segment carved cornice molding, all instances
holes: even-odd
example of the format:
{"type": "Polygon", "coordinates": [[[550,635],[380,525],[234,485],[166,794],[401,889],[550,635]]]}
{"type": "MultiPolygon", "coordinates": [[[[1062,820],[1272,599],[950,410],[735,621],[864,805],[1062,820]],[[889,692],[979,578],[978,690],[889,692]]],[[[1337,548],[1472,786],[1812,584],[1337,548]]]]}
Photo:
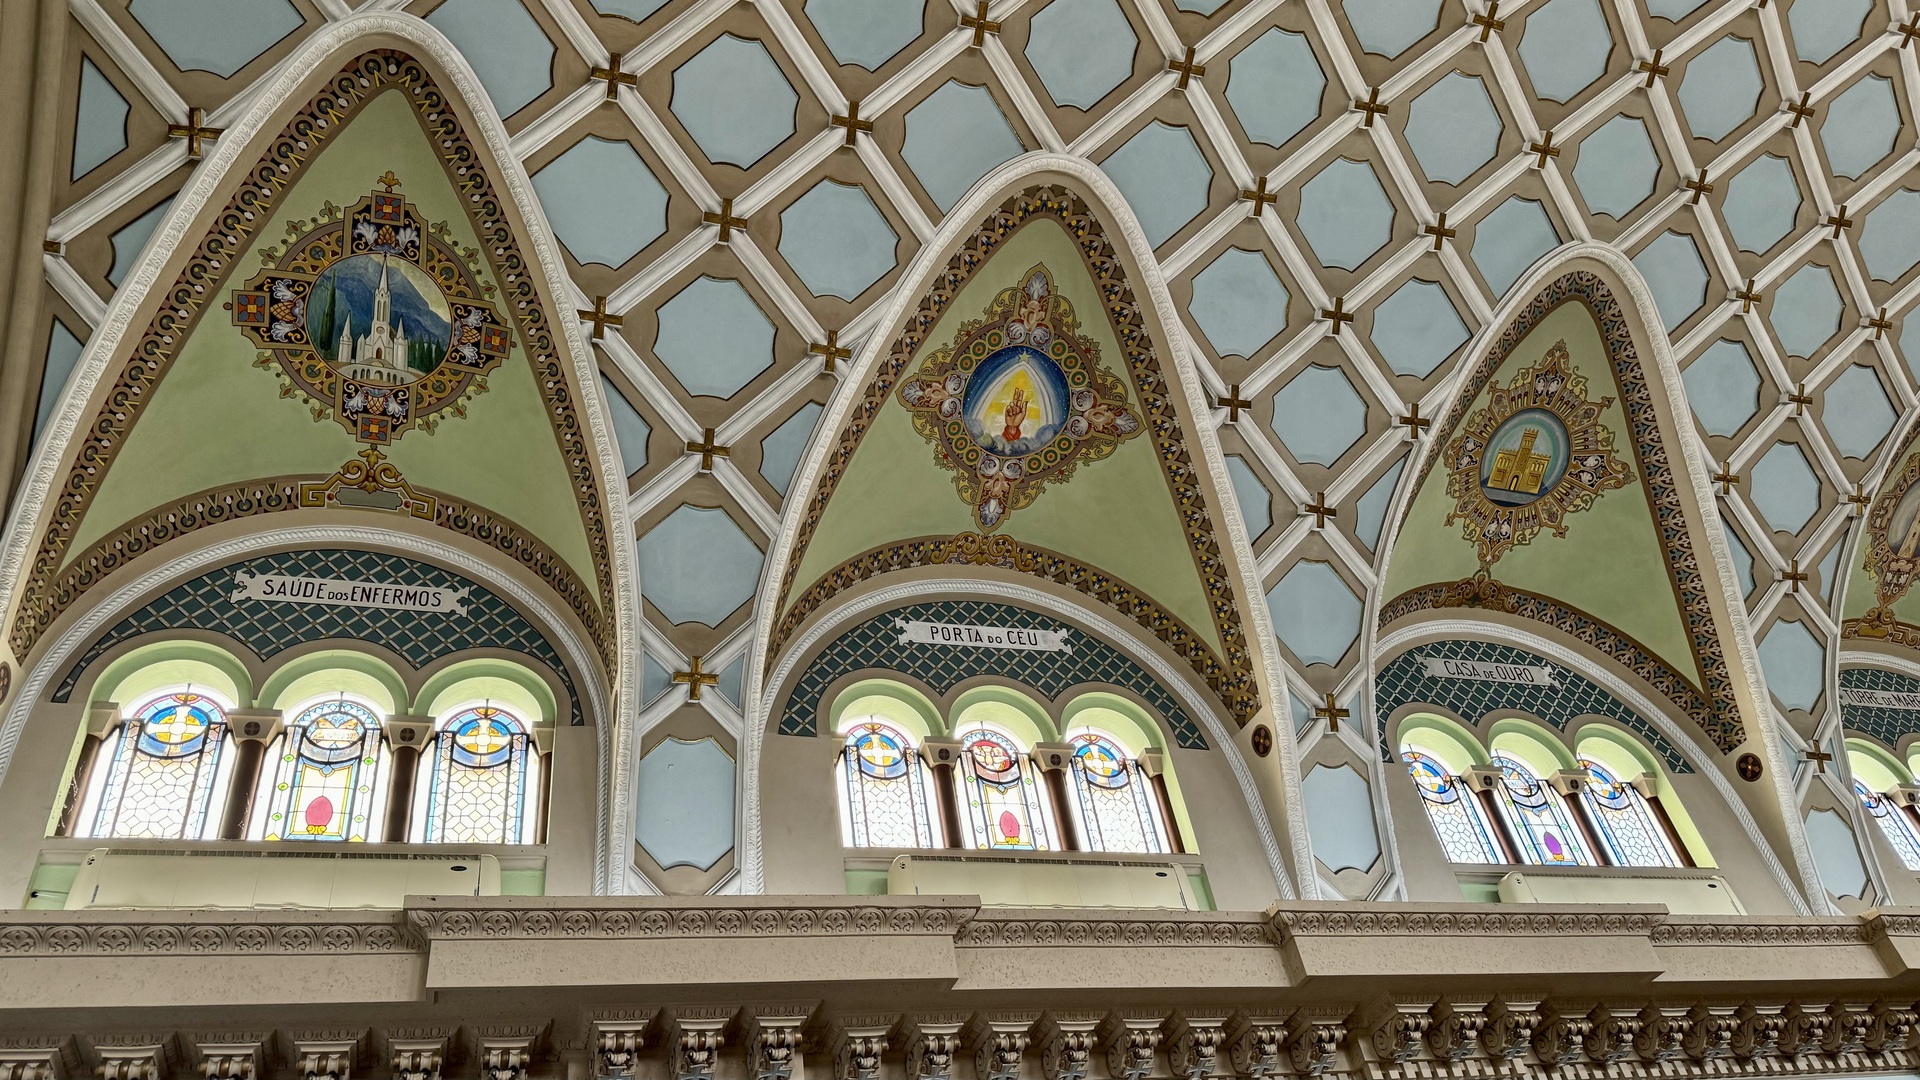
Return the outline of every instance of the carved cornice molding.
{"type": "Polygon", "coordinates": [[[1090,911],[1082,915],[1065,914],[1057,918],[1006,917],[985,912],[967,921],[960,930],[956,944],[965,947],[1024,946],[1207,946],[1271,948],[1274,943],[1264,917],[1247,915],[1185,914],[1177,919],[1111,919],[1090,911]]]}
{"type": "MultiPolygon", "coordinates": [[[[1649,936],[1655,946],[1827,945],[1870,944],[1876,936],[1875,927],[1881,922],[1866,923],[1854,918],[1745,919],[1738,921],[1681,916],[1670,916],[1652,927],[1649,936]]],[[[1909,932],[1920,934],[1920,919],[1915,919],[1911,928],[1909,932]]]]}
{"type": "Polygon", "coordinates": [[[451,939],[578,939],[767,937],[907,935],[953,936],[979,908],[975,904],[910,904],[833,906],[705,905],[701,906],[616,904],[572,907],[511,907],[482,901],[470,905],[409,908],[405,916],[413,929],[428,941],[451,939]]]}
{"type": "Polygon", "coordinates": [[[36,913],[20,912],[0,923],[0,957],[48,956],[247,955],[404,953],[419,951],[421,943],[393,912],[352,921],[337,916],[322,922],[300,913],[283,922],[251,912],[229,916],[229,921],[190,918],[168,919],[149,913],[130,913],[128,917],[109,920],[94,916],[36,917],[36,913]]]}
{"type": "Polygon", "coordinates": [[[1541,910],[1419,910],[1419,905],[1394,905],[1411,910],[1391,910],[1382,905],[1356,911],[1352,906],[1317,908],[1274,908],[1270,914],[1271,926],[1280,938],[1326,935],[1435,936],[1533,936],[1596,935],[1647,936],[1668,917],[1658,908],[1567,911],[1541,910]]]}

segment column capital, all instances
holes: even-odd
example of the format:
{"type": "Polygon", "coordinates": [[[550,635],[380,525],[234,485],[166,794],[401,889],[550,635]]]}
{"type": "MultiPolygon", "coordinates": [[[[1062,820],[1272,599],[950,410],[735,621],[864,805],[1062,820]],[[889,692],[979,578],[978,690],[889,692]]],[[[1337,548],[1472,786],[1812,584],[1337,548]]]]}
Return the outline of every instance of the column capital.
{"type": "Polygon", "coordinates": [[[235,738],[242,741],[254,741],[267,743],[284,731],[284,712],[276,709],[233,709],[226,712],[229,729],[235,738]]]}
{"type": "Polygon", "coordinates": [[[1064,772],[1069,770],[1074,751],[1070,744],[1062,742],[1058,743],[1046,742],[1036,744],[1032,751],[1033,760],[1042,772],[1064,772]]]}
{"type": "Polygon", "coordinates": [[[423,749],[430,740],[433,729],[434,721],[431,717],[413,714],[391,714],[382,718],[382,728],[390,747],[423,749]]]}
{"type": "Polygon", "coordinates": [[[388,1031],[386,1042],[387,1055],[394,1080],[441,1080],[453,1031],[450,1027],[436,1027],[395,1028],[388,1031]]]}

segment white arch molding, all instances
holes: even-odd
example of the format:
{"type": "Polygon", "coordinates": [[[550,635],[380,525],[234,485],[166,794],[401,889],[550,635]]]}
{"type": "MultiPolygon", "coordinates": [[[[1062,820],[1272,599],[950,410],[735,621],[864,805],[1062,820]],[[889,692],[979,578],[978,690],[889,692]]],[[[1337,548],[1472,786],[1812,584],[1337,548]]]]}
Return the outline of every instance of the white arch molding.
{"type": "MultiPolygon", "coordinates": [[[[1803,913],[1838,914],[1826,897],[1798,813],[1788,810],[1799,805],[1773,723],[1769,697],[1715,500],[1711,497],[1711,480],[1698,440],[1681,426],[1692,413],[1683,395],[1680,372],[1651,291],[1628,257],[1610,246],[1591,240],[1566,243],[1541,257],[1510,290],[1466,348],[1461,364],[1441,389],[1435,416],[1448,416],[1466,385],[1473,368],[1524,306],[1577,258],[1599,263],[1619,281],[1633,307],[1648,354],[1640,357],[1656,396],[1656,409],[1664,409],[1674,436],[1663,441],[1689,477],[1684,487],[1706,543],[1702,563],[1711,565],[1732,642],[1728,661],[1743,712],[1763,751],[1800,884],[1795,888],[1788,876],[1785,893],[1803,913]]],[[[1411,455],[1389,508],[1376,587],[1366,605],[1363,637],[1368,659],[1365,687],[1374,738],[1378,738],[1380,720],[1371,709],[1377,662],[1388,649],[1378,638],[1377,624],[1400,527],[1410,505],[1416,483],[1443,437],[1435,434],[1411,455]]],[[[1703,768],[1739,807],[1744,825],[1758,827],[1715,763],[1703,768]]],[[[1471,626],[1475,637],[1494,637],[1493,623],[1461,620],[1456,625],[1471,626]]],[[[1763,836],[1759,846],[1778,875],[1786,875],[1763,836]]],[[[1604,673],[1590,660],[1581,657],[1576,668],[1591,678],[1604,673]]],[[[1665,718],[1662,709],[1641,709],[1644,716],[1665,718]]],[[[1675,744],[1691,746],[1696,735],[1689,732],[1675,744]]],[[[1446,623],[1427,622],[1410,629],[1421,631],[1446,623]]],[[[1383,788],[1375,796],[1384,812],[1383,788]]]]}
{"type": "MultiPolygon", "coordinates": [[[[480,81],[460,52],[435,29],[414,15],[372,11],[324,23],[263,82],[251,106],[232,122],[183,188],[91,336],[29,465],[0,543],[0,616],[11,617],[25,563],[77,429],[86,422],[89,401],[148,307],[149,296],[168,285],[160,276],[178,245],[197,239],[235,169],[248,169],[283,123],[280,114],[311,92],[316,75],[332,74],[352,56],[371,48],[392,47],[429,61],[442,72],[441,89],[461,111],[465,131],[485,151],[485,167],[510,199],[526,230],[520,240],[530,254],[536,285],[548,303],[571,302],[574,295],[541,206],[480,81]]],[[[615,874],[609,852],[631,850],[632,761],[627,737],[639,696],[639,589],[637,559],[631,542],[611,542],[616,668],[609,709],[601,702],[600,723],[622,734],[611,742],[612,760],[603,759],[602,814],[595,875],[597,892],[623,892],[640,885],[632,871],[615,874]]],[[[548,316],[574,375],[574,396],[599,465],[599,493],[612,539],[628,534],[620,459],[601,403],[597,369],[571,311],[553,310],[548,316]]],[[[36,695],[23,692],[0,735],[0,782],[18,735],[14,714],[36,695]]],[[[383,534],[383,542],[404,546],[396,534],[383,534]]],[[[604,671],[597,659],[581,672],[604,671]]],[[[449,549],[436,548],[435,557],[450,558],[449,549]]],[[[298,529],[256,535],[287,535],[298,529]]]]}
{"type": "MultiPolygon", "coordinates": [[[[780,685],[780,675],[766,675],[767,653],[791,551],[824,463],[879,361],[891,347],[901,325],[958,244],[976,229],[981,218],[1025,182],[1044,183],[1049,175],[1065,180],[1089,199],[1109,234],[1126,247],[1133,265],[1126,269],[1137,299],[1151,302],[1162,333],[1155,335],[1163,371],[1179,396],[1181,417],[1211,483],[1210,507],[1219,517],[1236,562],[1244,628],[1259,657],[1257,675],[1269,724],[1275,727],[1289,854],[1305,888],[1316,889],[1293,740],[1279,737],[1286,682],[1245,526],[1234,499],[1220,496],[1232,488],[1197,368],[1186,344],[1179,315],[1143,230],[1118,189],[1098,167],[1081,157],[1038,151],[1010,160],[981,177],[922,248],[865,341],[844,385],[856,389],[837,394],[803,459],[763,570],[756,598],[755,635],[748,653],[741,763],[742,831],[738,853],[743,893],[764,891],[759,789],[762,748],[773,705],[769,692],[780,685]]],[[[1294,878],[1264,816],[1260,800],[1249,803],[1260,823],[1283,900],[1296,897],[1294,878]]],[[[1221,726],[1210,732],[1246,787],[1254,783],[1233,734],[1221,726]]],[[[979,594],[996,594],[982,582],[969,580],[959,587],[979,594]]],[[[1073,607],[1073,616],[1097,623],[1088,609],[1073,607]]],[[[801,645],[789,642],[786,656],[798,655],[801,645]]],[[[1211,718],[1210,707],[1194,711],[1211,718]]],[[[1184,688],[1186,678],[1168,680],[1184,688]]],[[[1123,635],[1109,635],[1116,641],[1131,641],[1123,635]]]]}

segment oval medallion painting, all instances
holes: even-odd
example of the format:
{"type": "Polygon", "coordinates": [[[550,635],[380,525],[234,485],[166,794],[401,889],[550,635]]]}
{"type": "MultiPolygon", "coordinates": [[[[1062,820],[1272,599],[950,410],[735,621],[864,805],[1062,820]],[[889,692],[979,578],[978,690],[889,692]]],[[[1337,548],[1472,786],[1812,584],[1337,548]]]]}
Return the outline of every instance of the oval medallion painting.
{"type": "Polygon", "coordinates": [[[1067,477],[1079,462],[1101,459],[1142,429],[1141,418],[1128,406],[1124,384],[1099,366],[1097,344],[1080,335],[1072,302],[1055,291],[1049,271],[1042,265],[1027,270],[1019,284],[1000,290],[986,309],[984,321],[964,326],[952,344],[936,351],[898,391],[901,402],[913,411],[916,430],[934,443],[939,463],[955,472],[955,484],[983,532],[996,529],[1012,511],[1030,505],[1046,482],[1067,477]]]}
{"type": "Polygon", "coordinates": [[[1602,413],[1614,403],[1612,398],[1589,399],[1586,378],[1575,367],[1565,341],[1557,341],[1535,364],[1519,369],[1506,386],[1490,385],[1484,405],[1475,409],[1445,451],[1442,461],[1449,472],[1448,495],[1456,500],[1446,522],[1462,521],[1466,540],[1475,543],[1483,575],[1506,552],[1533,539],[1543,527],[1564,537],[1568,515],[1590,507],[1602,492],[1623,487],[1634,478],[1627,464],[1614,450],[1614,431],[1601,423],[1602,413]]]}
{"type": "Polygon", "coordinates": [[[311,223],[295,223],[305,231],[274,256],[274,265],[234,292],[230,306],[234,323],[264,350],[261,366],[279,369],[288,391],[313,403],[316,420],[331,416],[363,443],[385,445],[415,426],[430,429],[439,416],[456,408],[511,351],[512,333],[485,295],[476,252],[461,252],[443,240],[445,225],[429,225],[395,188],[401,183],[390,171],[375,182],[382,186],[344,212],[325,206],[311,223]]]}
{"type": "Polygon", "coordinates": [[[1865,569],[1874,581],[1875,603],[1863,616],[1842,623],[1843,638],[1880,638],[1907,645],[1920,644],[1920,632],[1898,620],[1892,607],[1909,593],[1920,570],[1920,454],[1909,455],[1899,471],[1884,479],[1881,492],[1872,503],[1867,519],[1865,569]]]}

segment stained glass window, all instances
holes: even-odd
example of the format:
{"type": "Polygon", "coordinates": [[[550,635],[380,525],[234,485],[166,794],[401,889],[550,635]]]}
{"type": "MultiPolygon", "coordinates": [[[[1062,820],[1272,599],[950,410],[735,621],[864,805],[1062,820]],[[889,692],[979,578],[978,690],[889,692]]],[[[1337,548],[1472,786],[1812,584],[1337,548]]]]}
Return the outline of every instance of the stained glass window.
{"type": "Polygon", "coordinates": [[[1920,871],[1920,836],[1904,811],[1891,803],[1886,796],[1875,793],[1857,779],[1853,782],[1855,792],[1892,846],[1906,869],[1920,871]]]}
{"type": "Polygon", "coordinates": [[[525,725],[508,711],[490,702],[457,709],[439,724],[426,764],[424,807],[416,817],[414,836],[427,842],[458,843],[533,843],[537,821],[538,760],[525,725]]]}
{"type": "Polygon", "coordinates": [[[381,824],[385,770],[378,714],[360,702],[342,698],[321,702],[299,711],[269,753],[265,804],[251,830],[257,840],[363,841],[382,839],[381,824]]]}
{"type": "Polygon", "coordinates": [[[933,798],[925,765],[910,739],[898,729],[871,718],[854,723],[847,735],[840,759],[843,843],[850,847],[928,848],[936,846],[933,818],[933,798]]]}
{"type": "Polygon", "coordinates": [[[1404,747],[1400,753],[1413,778],[1430,821],[1449,861],[1454,863],[1497,864],[1505,861],[1494,836],[1494,831],[1479,801],[1458,776],[1454,775],[1437,759],[1404,747]]]}
{"type": "Polygon", "coordinates": [[[1084,848],[1091,851],[1157,853],[1171,852],[1168,832],[1148,777],[1119,745],[1101,734],[1085,733],[1070,740],[1073,752],[1070,762],[1073,791],[1072,808],[1084,848]]]}
{"type": "Polygon", "coordinates": [[[1495,788],[1495,801],[1516,843],[1523,862],[1544,865],[1596,865],[1571,817],[1566,800],[1525,764],[1512,757],[1496,754],[1490,762],[1501,771],[1502,783],[1495,788]]]}
{"type": "Polygon", "coordinates": [[[232,758],[224,710],[217,702],[189,687],[162,693],[136,707],[101,747],[101,759],[109,763],[81,815],[89,836],[99,838],[217,839],[220,827],[217,810],[231,779],[232,758]]]}
{"type": "Polygon", "coordinates": [[[1678,867],[1684,864],[1645,796],[1633,786],[1616,778],[1605,766],[1583,757],[1579,762],[1588,774],[1587,783],[1581,788],[1580,799],[1609,863],[1613,865],[1651,867],[1678,867]]]}
{"type": "Polygon", "coordinates": [[[965,806],[971,846],[983,850],[1051,850],[1054,846],[1045,809],[1046,797],[1037,785],[1035,771],[1025,752],[1008,734],[983,728],[964,733],[961,742],[961,763],[957,772],[960,800],[965,806]]]}

